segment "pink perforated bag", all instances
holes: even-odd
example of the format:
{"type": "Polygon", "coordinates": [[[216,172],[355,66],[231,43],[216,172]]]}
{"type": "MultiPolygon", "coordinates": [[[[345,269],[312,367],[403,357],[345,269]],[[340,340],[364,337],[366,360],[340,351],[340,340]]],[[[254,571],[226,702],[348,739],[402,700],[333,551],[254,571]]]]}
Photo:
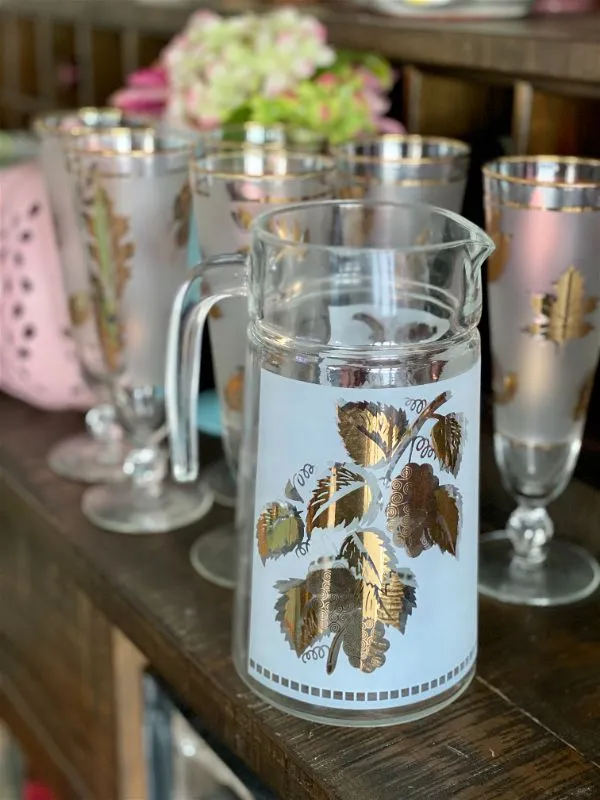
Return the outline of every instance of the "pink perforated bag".
{"type": "Polygon", "coordinates": [[[25,161],[0,170],[0,389],[38,407],[51,410],[89,408],[93,401],[81,378],[74,345],[72,340],[59,260],[45,186],[41,171],[36,161],[25,161]]]}

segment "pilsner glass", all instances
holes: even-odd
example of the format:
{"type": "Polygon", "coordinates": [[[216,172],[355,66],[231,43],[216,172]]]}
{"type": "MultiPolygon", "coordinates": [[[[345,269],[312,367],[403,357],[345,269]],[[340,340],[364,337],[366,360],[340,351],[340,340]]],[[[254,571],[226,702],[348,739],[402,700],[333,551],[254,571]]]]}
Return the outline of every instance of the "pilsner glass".
{"type": "MultiPolygon", "coordinates": [[[[257,149],[295,151],[303,153],[326,153],[328,149],[328,139],[312,131],[293,126],[277,125],[266,126],[253,122],[243,124],[226,125],[202,134],[201,141],[204,152],[223,150],[257,149]]],[[[227,507],[234,507],[236,499],[236,481],[226,458],[220,459],[203,469],[203,478],[214,494],[216,502],[227,507]]],[[[215,254],[213,245],[214,233],[202,225],[207,247],[201,247],[209,256],[215,254]]],[[[242,383],[238,381],[240,389],[242,383]]]]}
{"type": "Polygon", "coordinates": [[[195,383],[199,368],[203,325],[217,301],[248,294],[250,314],[242,458],[240,468],[240,543],[228,556],[238,561],[233,654],[237,671],[254,692],[281,709],[315,721],[352,725],[392,724],[431,714],[459,696],[473,677],[476,659],[480,365],[481,264],[494,245],[475,225],[450,212],[423,205],[321,201],[271,210],[253,223],[250,254],[207,260],[181,290],[175,302],[168,354],[167,409],[174,477],[194,481],[198,472],[195,383]],[[375,342],[354,318],[355,308],[366,308],[384,322],[386,340],[375,342]],[[179,318],[200,283],[202,299],[191,313],[179,318]],[[428,230],[428,245],[415,242],[422,229],[428,230]]]}
{"type": "Polygon", "coordinates": [[[562,492],[571,478],[580,449],[586,416],[600,349],[600,272],[597,261],[600,250],[600,161],[549,156],[500,158],[484,167],[487,230],[497,245],[487,272],[494,379],[494,441],[496,458],[505,487],[517,501],[517,509],[511,514],[505,530],[485,535],[481,541],[480,592],[505,602],[544,606],[571,603],[589,595],[600,584],[600,567],[592,556],[576,544],[553,537],[553,525],[546,506],[562,492]]]}
{"type": "Polygon", "coordinates": [[[463,203],[470,158],[470,147],[461,141],[439,137],[427,137],[415,135],[388,134],[375,137],[359,138],[331,148],[338,172],[339,196],[347,198],[381,200],[406,203],[413,202],[425,202],[459,213],[463,203]]]}
{"type": "MultiPolygon", "coordinates": [[[[253,219],[268,206],[333,196],[333,163],[331,159],[317,154],[266,148],[256,148],[246,145],[238,149],[231,142],[226,150],[211,153],[195,160],[192,167],[192,185],[195,216],[203,255],[208,258],[236,250],[247,251],[250,240],[249,227],[253,219]]],[[[223,445],[230,473],[236,477],[242,424],[247,313],[245,300],[237,299],[214,305],[209,321],[209,326],[216,383],[221,409],[223,445]]],[[[233,588],[235,563],[231,556],[233,551],[234,527],[228,524],[202,535],[193,546],[191,556],[193,567],[204,577],[222,586],[233,588]]]]}
{"type": "Polygon", "coordinates": [[[113,128],[122,123],[123,115],[119,110],[110,108],[84,108],[41,115],[34,122],[34,129],[40,142],[40,158],[53,216],[74,341],[84,380],[98,399],[98,404],[86,413],[86,432],[60,442],[48,454],[48,463],[53,471],[65,478],[88,483],[118,481],[124,478],[122,466],[125,452],[122,434],[108,390],[108,377],[102,361],[90,296],[86,260],[79,233],[66,161],[65,144],[75,130],[98,130],[113,128]]]}
{"type": "Polygon", "coordinates": [[[190,229],[191,192],[189,185],[189,165],[195,149],[195,137],[156,128],[120,128],[102,132],[74,135],[68,145],[69,163],[75,187],[80,233],[87,255],[89,285],[102,356],[118,416],[133,444],[122,467],[129,481],[119,484],[94,486],[83,495],[82,508],[87,517],[101,528],[123,533],[162,533],[188,524],[206,515],[212,504],[212,495],[202,484],[193,490],[165,483],[168,459],[160,443],[166,433],[164,426],[164,377],[166,344],[171,305],[179,287],[188,273],[187,255],[190,229]]]}

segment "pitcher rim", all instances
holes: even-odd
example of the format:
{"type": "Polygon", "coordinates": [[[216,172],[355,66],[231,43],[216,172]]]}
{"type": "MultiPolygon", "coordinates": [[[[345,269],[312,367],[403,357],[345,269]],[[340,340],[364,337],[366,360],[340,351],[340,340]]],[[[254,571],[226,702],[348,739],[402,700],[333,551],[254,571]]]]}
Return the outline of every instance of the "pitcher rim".
{"type": "Polygon", "coordinates": [[[493,240],[484,230],[461,215],[435,205],[424,203],[405,203],[381,200],[343,200],[335,199],[319,200],[277,206],[257,216],[250,226],[250,232],[263,242],[276,247],[297,247],[305,251],[328,251],[339,254],[362,252],[372,254],[395,253],[414,253],[435,252],[476,243],[490,250],[494,249],[493,240]],[[306,243],[276,236],[263,226],[268,220],[282,214],[314,208],[332,206],[349,208],[380,207],[391,207],[399,209],[419,209],[436,212],[462,226],[467,230],[477,235],[477,239],[465,238],[446,243],[389,247],[364,247],[356,246],[306,243]]]}

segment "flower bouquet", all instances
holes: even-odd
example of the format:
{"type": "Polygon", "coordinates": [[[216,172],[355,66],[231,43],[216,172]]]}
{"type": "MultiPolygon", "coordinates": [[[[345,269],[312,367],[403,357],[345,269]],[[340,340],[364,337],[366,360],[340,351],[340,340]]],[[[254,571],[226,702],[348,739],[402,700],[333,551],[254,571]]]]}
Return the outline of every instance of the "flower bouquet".
{"type": "Polygon", "coordinates": [[[112,96],[111,103],[124,111],[163,118],[171,123],[201,129],[252,122],[267,126],[282,124],[313,131],[337,143],[365,134],[381,132],[403,132],[402,125],[385,116],[390,106],[387,93],[395,80],[390,63],[375,55],[335,50],[328,44],[326,28],[313,16],[300,13],[291,7],[259,15],[250,13],[225,18],[204,9],[192,15],[183,31],[168,44],[153,67],[136,71],[129,77],[127,86],[112,96]]]}

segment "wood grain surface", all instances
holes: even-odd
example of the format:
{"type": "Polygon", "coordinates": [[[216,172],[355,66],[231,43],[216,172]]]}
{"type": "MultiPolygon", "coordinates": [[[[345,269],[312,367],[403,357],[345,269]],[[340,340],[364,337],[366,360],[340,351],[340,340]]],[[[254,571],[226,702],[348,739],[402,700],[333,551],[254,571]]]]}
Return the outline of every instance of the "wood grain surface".
{"type": "MultiPolygon", "coordinates": [[[[593,87],[600,79],[600,59],[597,54],[600,37],[600,14],[569,16],[562,15],[511,20],[463,21],[450,19],[430,21],[370,13],[342,0],[322,0],[322,2],[303,3],[301,9],[316,13],[328,26],[333,43],[338,46],[376,51],[400,62],[492,73],[511,79],[515,77],[593,87]]],[[[196,1],[139,4],[114,0],[63,0],[59,3],[50,3],[45,0],[2,0],[1,13],[27,16],[35,13],[36,17],[87,23],[97,28],[122,28],[169,37],[181,28],[187,18],[199,6],[196,1]]],[[[203,0],[202,7],[226,13],[273,8],[273,3],[262,0],[203,0]]]]}
{"type": "MultiPolygon", "coordinates": [[[[126,537],[101,532],[87,523],[78,509],[82,488],[58,479],[45,466],[44,457],[50,446],[82,424],[74,415],[46,415],[0,395],[0,566],[23,539],[38,543],[42,563],[53,563],[96,611],[121,630],[217,736],[285,800],[575,800],[600,798],[600,601],[598,596],[579,605],[557,610],[526,610],[481,600],[480,653],[477,678],[463,697],[442,713],[408,726],[366,730],[338,729],[306,723],[272,709],[249,692],[235,674],[229,655],[231,594],[207,584],[192,572],[187,551],[201,526],[161,537],[126,537]]],[[[61,654],[48,649],[36,665],[32,655],[40,643],[14,633],[31,600],[19,594],[20,577],[3,574],[0,580],[0,635],[13,651],[18,644],[32,674],[31,685],[43,685],[45,672],[61,670],[61,654]]],[[[557,532],[572,536],[599,554],[600,491],[574,481],[553,509],[557,532]]],[[[502,492],[487,443],[482,466],[482,528],[502,525],[512,505],[502,492]]],[[[80,707],[79,745],[64,737],[60,741],[61,758],[71,763],[93,748],[93,726],[85,723],[85,698],[69,697],[68,681],[56,680],[64,701],[80,707]]],[[[38,695],[30,697],[33,710],[47,723],[43,701],[38,695]]],[[[214,512],[203,526],[213,526],[221,512],[214,512]]],[[[4,649],[0,653],[0,673],[7,669],[4,649]]],[[[36,628],[44,629],[42,608],[36,628]]],[[[112,800],[110,793],[93,795],[112,800]]]]}

